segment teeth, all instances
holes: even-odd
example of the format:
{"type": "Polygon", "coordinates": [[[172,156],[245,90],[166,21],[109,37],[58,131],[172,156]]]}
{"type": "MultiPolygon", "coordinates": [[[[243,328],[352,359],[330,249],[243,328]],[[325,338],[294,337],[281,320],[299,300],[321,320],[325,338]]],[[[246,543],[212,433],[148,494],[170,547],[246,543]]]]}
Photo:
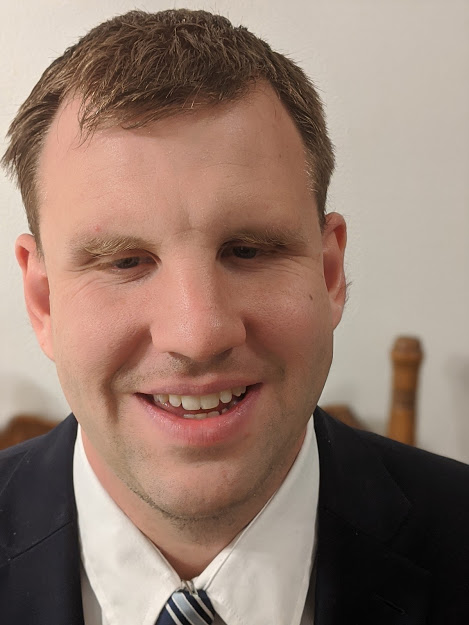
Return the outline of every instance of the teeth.
{"type": "Polygon", "coordinates": [[[184,414],[183,417],[187,419],[203,419],[209,417],[220,416],[220,413],[217,411],[212,411],[208,413],[188,414],[184,414]]]}
{"type": "Polygon", "coordinates": [[[181,405],[182,401],[182,400],[181,396],[177,395],[169,395],[168,398],[169,403],[173,406],[175,407],[179,407],[181,405]]]}
{"type": "Polygon", "coordinates": [[[219,402],[219,394],[214,394],[210,395],[200,396],[200,404],[201,408],[206,409],[210,409],[215,408],[218,406],[219,402]]]}
{"type": "Polygon", "coordinates": [[[200,397],[196,396],[181,396],[181,401],[182,405],[185,410],[200,410],[201,406],[200,399],[200,397]]]}
{"type": "Polygon", "coordinates": [[[219,396],[222,403],[226,404],[230,402],[232,398],[232,391],[230,390],[225,390],[221,392],[220,392],[219,396]]]}
{"type": "Polygon", "coordinates": [[[154,401],[158,403],[168,403],[175,407],[182,406],[185,410],[189,410],[193,411],[202,409],[207,410],[217,407],[219,403],[227,404],[232,401],[233,396],[238,397],[246,392],[246,386],[240,386],[230,389],[224,390],[219,393],[200,396],[186,396],[167,394],[159,394],[153,395],[154,401]]]}

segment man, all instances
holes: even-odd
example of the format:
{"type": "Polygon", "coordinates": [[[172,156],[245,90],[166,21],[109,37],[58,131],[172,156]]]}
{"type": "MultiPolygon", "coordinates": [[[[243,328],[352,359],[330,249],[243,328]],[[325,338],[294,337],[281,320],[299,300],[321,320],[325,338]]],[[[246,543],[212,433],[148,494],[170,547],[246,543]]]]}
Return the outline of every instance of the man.
{"type": "Polygon", "coordinates": [[[47,436],[11,449],[0,456],[0,612],[3,623],[66,624],[181,623],[324,625],[351,623],[465,623],[469,616],[468,468],[463,465],[349,429],[316,408],[331,363],[333,330],[340,321],[345,295],[343,261],[347,229],[341,216],[324,212],[333,156],[318,95],[301,70],[246,30],[208,13],[179,10],[154,15],[134,11],[98,26],[48,68],[12,123],[4,164],[17,176],[32,232],[18,237],[16,253],[23,272],[26,306],[41,348],[55,363],[72,415],[47,436]]]}

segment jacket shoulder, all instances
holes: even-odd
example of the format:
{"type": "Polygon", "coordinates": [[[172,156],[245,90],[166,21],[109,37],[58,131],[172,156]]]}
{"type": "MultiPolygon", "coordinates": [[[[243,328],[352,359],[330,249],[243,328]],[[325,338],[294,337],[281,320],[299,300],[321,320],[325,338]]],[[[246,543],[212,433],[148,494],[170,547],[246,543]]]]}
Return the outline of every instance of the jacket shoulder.
{"type": "Polygon", "coordinates": [[[53,458],[69,456],[73,451],[73,446],[76,434],[76,421],[74,416],[70,415],[67,419],[61,422],[49,432],[0,451],[0,496],[2,495],[14,476],[19,470],[22,474],[23,468],[28,467],[28,471],[33,471],[35,467],[39,474],[49,466],[54,466],[53,458]]]}
{"type": "Polygon", "coordinates": [[[23,442],[8,448],[0,450],[0,494],[8,483],[11,477],[22,463],[25,458],[27,458],[30,453],[34,453],[44,443],[40,440],[49,435],[47,434],[23,442]]]}
{"type": "MultiPolygon", "coordinates": [[[[427,576],[429,586],[428,601],[428,623],[467,623],[469,611],[469,465],[422,450],[404,445],[378,435],[350,428],[319,410],[314,415],[319,450],[323,457],[321,481],[328,484],[323,493],[324,508],[331,509],[357,537],[376,548],[380,545],[394,562],[410,562],[427,576]]],[[[404,582],[403,593],[408,588],[404,582]]],[[[377,579],[381,573],[376,569],[377,579]]],[[[329,523],[332,517],[325,517],[329,523]]]]}
{"type": "Polygon", "coordinates": [[[463,503],[459,497],[463,495],[466,501],[469,488],[469,465],[437,454],[403,444],[373,433],[362,431],[356,431],[357,435],[378,454],[387,469],[409,498],[413,500],[427,496],[434,502],[439,501],[457,504],[459,506],[463,503]]]}

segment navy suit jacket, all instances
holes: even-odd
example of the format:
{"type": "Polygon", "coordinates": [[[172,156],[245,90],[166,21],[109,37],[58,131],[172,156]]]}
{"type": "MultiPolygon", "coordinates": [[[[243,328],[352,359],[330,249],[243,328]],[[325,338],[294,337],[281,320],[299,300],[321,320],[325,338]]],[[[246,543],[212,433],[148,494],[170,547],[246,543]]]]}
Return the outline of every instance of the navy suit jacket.
{"type": "MultiPolygon", "coordinates": [[[[320,489],[318,509],[318,538],[315,586],[315,625],[467,625],[469,621],[469,466],[405,446],[375,435],[354,430],[334,420],[318,408],[314,416],[320,463],[320,489]]],[[[72,462],[76,428],[76,419],[72,415],[50,433],[4,451],[0,455],[0,625],[83,625],[76,509],[72,479],[72,462]]]]}

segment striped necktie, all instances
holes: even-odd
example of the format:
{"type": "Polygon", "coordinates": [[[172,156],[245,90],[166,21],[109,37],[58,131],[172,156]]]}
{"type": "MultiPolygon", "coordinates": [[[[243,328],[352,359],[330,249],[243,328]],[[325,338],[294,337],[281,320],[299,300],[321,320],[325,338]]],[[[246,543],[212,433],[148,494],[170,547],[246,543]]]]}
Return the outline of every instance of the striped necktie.
{"type": "Polygon", "coordinates": [[[173,593],[164,607],[157,620],[155,625],[212,625],[215,615],[215,611],[205,591],[201,590],[190,592],[187,590],[178,590],[173,593]]]}

